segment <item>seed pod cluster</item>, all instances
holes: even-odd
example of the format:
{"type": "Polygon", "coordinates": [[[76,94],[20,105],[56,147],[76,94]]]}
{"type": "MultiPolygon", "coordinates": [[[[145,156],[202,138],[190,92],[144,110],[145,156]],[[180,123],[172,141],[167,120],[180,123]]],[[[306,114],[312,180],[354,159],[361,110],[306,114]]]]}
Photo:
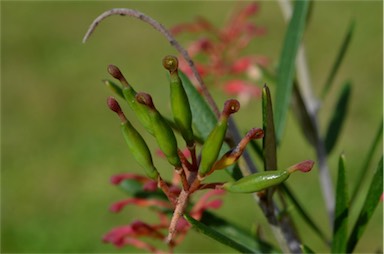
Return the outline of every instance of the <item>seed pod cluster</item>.
{"type": "Polygon", "coordinates": [[[132,155],[144,171],[148,178],[157,181],[157,185],[164,193],[175,208],[174,214],[170,223],[168,236],[166,240],[171,245],[177,229],[178,222],[188,205],[189,196],[196,191],[207,188],[223,189],[235,193],[246,193],[257,192],[279,184],[286,180],[294,171],[308,172],[313,166],[313,161],[304,161],[282,170],[267,171],[246,176],[235,182],[219,183],[201,183],[204,179],[215,171],[228,167],[236,163],[243,153],[248,143],[253,139],[264,138],[264,129],[256,128],[251,129],[237,145],[219,158],[220,151],[225,140],[229,117],[240,109],[240,103],[233,98],[226,101],[216,124],[202,145],[200,155],[196,155],[196,144],[192,128],[193,117],[188,97],[179,75],[177,58],[173,56],[165,56],[163,60],[163,66],[169,72],[170,84],[170,101],[174,123],[169,123],[156,108],[151,95],[143,92],[136,92],[116,66],[108,65],[108,72],[116,79],[120,81],[121,86],[107,80],[102,81],[112,90],[126,101],[140,122],[155,139],[158,146],[179,176],[181,187],[171,188],[167,182],[161,178],[160,174],[154,165],[150,151],[144,139],[126,117],[117,101],[111,96],[107,101],[109,108],[117,114],[121,122],[121,131],[132,155]],[[191,157],[190,162],[179,147],[172,127],[179,131],[185,142],[191,157]]]}

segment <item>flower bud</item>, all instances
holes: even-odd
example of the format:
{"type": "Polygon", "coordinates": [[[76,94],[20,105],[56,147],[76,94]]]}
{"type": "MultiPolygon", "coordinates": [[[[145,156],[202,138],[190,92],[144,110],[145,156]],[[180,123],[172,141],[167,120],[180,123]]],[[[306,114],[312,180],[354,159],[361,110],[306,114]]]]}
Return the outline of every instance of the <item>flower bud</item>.
{"type": "Polygon", "coordinates": [[[118,114],[121,120],[121,130],[130,151],[133,156],[138,163],[144,170],[146,175],[153,180],[157,180],[158,172],[153,163],[152,157],[149,149],[146,143],[142,137],[132,125],[126,118],[119,105],[117,101],[111,96],[108,100],[108,105],[110,109],[118,114]]]}
{"type": "Polygon", "coordinates": [[[117,66],[113,65],[109,65],[108,68],[108,72],[115,78],[119,80],[123,87],[122,88],[122,92],[123,96],[130,107],[135,114],[140,122],[149,133],[153,135],[153,132],[150,120],[148,116],[148,111],[146,107],[138,103],[137,102],[135,98],[136,92],[123,75],[117,66]]]}
{"type": "Polygon", "coordinates": [[[231,114],[236,112],[239,110],[240,106],[239,102],[234,99],[230,99],[225,102],[223,110],[221,114],[218,122],[207,138],[202,148],[201,155],[201,161],[199,171],[199,176],[203,177],[209,173],[218,156],[226,134],[227,128],[228,119],[231,114]]]}
{"type": "Polygon", "coordinates": [[[145,93],[137,93],[136,98],[137,102],[144,105],[148,108],[148,115],[151,121],[152,130],[158,144],[160,148],[167,158],[168,162],[172,165],[176,167],[181,167],[181,163],[180,159],[178,155],[178,150],[176,138],[170,126],[157,110],[154,105],[152,99],[150,95],[145,93]]]}
{"type": "Polygon", "coordinates": [[[170,94],[171,106],[174,120],[182,135],[188,146],[191,147],[193,146],[194,140],[192,128],[192,115],[190,106],[188,98],[183,86],[180,78],[178,74],[178,61],[176,57],[172,56],[165,56],[163,59],[163,66],[169,71],[170,75],[170,94]]]}
{"type": "Polygon", "coordinates": [[[246,176],[235,182],[229,182],[224,184],[223,187],[225,190],[236,193],[247,193],[258,192],[268,188],[279,184],[287,180],[290,174],[298,170],[303,171],[301,172],[306,172],[310,171],[313,166],[314,162],[308,160],[297,164],[286,169],[266,171],[246,176]]]}

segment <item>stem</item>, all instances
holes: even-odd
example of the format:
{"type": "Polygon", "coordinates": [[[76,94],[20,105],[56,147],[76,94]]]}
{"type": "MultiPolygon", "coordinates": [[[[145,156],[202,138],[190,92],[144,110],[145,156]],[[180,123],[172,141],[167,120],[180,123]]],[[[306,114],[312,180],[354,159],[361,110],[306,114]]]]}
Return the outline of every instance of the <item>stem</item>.
{"type": "Polygon", "coordinates": [[[185,172],[183,168],[184,167],[178,167],[176,168],[175,169],[176,173],[180,176],[181,182],[182,182],[183,190],[187,191],[189,188],[189,186],[185,172]]]}
{"type": "Polygon", "coordinates": [[[175,195],[169,190],[169,187],[165,181],[159,175],[158,178],[158,187],[162,190],[169,200],[175,207],[177,202],[175,195]]]}
{"type": "Polygon", "coordinates": [[[176,208],[175,209],[170,223],[168,235],[166,239],[167,244],[171,244],[174,237],[177,231],[177,224],[180,219],[183,215],[186,207],[188,203],[189,193],[189,191],[182,190],[177,200],[176,208]]]}

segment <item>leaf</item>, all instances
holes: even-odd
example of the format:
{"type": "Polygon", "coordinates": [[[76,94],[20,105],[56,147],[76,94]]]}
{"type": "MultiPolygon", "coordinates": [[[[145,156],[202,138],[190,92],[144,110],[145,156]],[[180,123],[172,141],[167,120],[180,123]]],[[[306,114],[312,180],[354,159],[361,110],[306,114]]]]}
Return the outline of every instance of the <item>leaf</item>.
{"type": "Polygon", "coordinates": [[[375,152],[378,146],[378,145],[382,139],[383,129],[383,119],[381,119],[379,126],[379,127],[374,138],[371,146],[367,154],[362,167],[360,170],[359,175],[357,178],[357,180],[353,193],[351,197],[351,201],[352,203],[355,199],[360,188],[366,177],[370,163],[375,152]]]}
{"type": "Polygon", "coordinates": [[[242,253],[267,253],[276,252],[270,244],[266,243],[247,233],[235,226],[229,223],[223,219],[213,214],[205,211],[202,218],[200,222],[187,215],[185,215],[186,220],[192,225],[194,229],[221,243],[238,251],[242,253]]]}
{"type": "Polygon", "coordinates": [[[217,119],[215,115],[204,99],[201,95],[196,89],[189,79],[183,72],[179,71],[179,75],[183,85],[188,97],[192,111],[192,119],[194,134],[199,137],[203,140],[206,140],[210,132],[215,126],[217,122],[217,119]]]}
{"type": "Polygon", "coordinates": [[[293,79],[295,71],[295,62],[297,53],[304,30],[308,11],[309,1],[296,1],[294,10],[286,32],[283,46],[279,61],[277,77],[277,87],[275,101],[275,123],[277,143],[279,143],[282,136],[292,92],[293,79]]]}
{"type": "Polygon", "coordinates": [[[293,193],[285,183],[282,183],[280,187],[292,202],[295,207],[296,207],[297,211],[302,218],[315,233],[326,243],[328,243],[328,240],[324,233],[321,230],[316,224],[314,221],[304,209],[303,207],[293,193]]]}
{"type": "Polygon", "coordinates": [[[372,181],[363,205],[348,241],[347,249],[347,253],[352,253],[355,247],[363,233],[375,209],[380,202],[380,198],[383,192],[383,156],[382,156],[372,180],[372,181]]]}
{"type": "Polygon", "coordinates": [[[127,179],[123,181],[119,185],[123,191],[127,194],[133,197],[150,199],[154,199],[167,200],[167,198],[165,194],[159,189],[155,191],[147,191],[143,190],[143,184],[138,182],[137,180],[131,179],[127,179]]]}
{"type": "Polygon", "coordinates": [[[341,129],[345,119],[347,112],[348,105],[351,92],[351,84],[350,82],[346,82],[342,88],[342,90],[337,103],[334,109],[334,112],[330,121],[328,127],[325,138],[325,147],[328,155],[331,152],[335,145],[337,141],[337,139],[340,135],[341,129]]]}
{"type": "Polygon", "coordinates": [[[354,31],[355,23],[353,20],[350,24],[346,34],[339,50],[336,58],[325,84],[322,93],[322,98],[324,98],[327,94],[333,82],[334,78],[336,75],[343,60],[350,43],[354,31]]]}
{"type": "Polygon", "coordinates": [[[275,130],[274,125],[273,115],[272,102],[269,88],[265,84],[262,90],[262,106],[263,124],[264,136],[263,140],[264,162],[264,171],[271,170],[276,170],[277,168],[276,142],[275,130]]]}
{"type": "Polygon", "coordinates": [[[115,83],[110,80],[103,80],[102,82],[114,92],[115,94],[124,99],[123,91],[122,90],[121,86],[115,83]]]}
{"type": "Polygon", "coordinates": [[[315,253],[313,250],[306,245],[302,244],[304,245],[301,245],[301,247],[302,253],[307,254],[311,254],[315,253]]]}
{"type": "Polygon", "coordinates": [[[317,129],[307,110],[306,106],[305,106],[303,98],[296,81],[294,83],[292,102],[292,109],[295,116],[299,123],[299,125],[305,137],[312,146],[315,147],[317,142],[317,129]]]}
{"type": "Polygon", "coordinates": [[[345,156],[342,154],[339,159],[338,177],[337,179],[336,194],[335,215],[333,229],[333,236],[331,250],[332,248],[332,253],[345,253],[347,245],[348,233],[347,229],[348,225],[349,208],[347,184],[346,173],[345,156]]]}

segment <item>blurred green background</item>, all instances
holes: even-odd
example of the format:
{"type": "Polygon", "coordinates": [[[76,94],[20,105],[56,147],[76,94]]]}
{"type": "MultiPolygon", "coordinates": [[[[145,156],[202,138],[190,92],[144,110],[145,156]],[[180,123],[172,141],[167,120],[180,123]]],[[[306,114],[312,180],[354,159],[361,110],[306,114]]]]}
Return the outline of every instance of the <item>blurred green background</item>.
{"type": "MultiPolygon", "coordinates": [[[[141,252],[130,247],[120,250],[101,242],[101,236],[114,226],[126,224],[135,219],[156,221],[151,213],[131,206],[119,214],[113,214],[108,211],[109,204],[126,197],[121,191],[109,183],[110,175],[122,172],[140,172],[138,166],[132,159],[121,136],[118,119],[106,107],[106,97],[112,94],[99,81],[109,77],[105,67],[112,62],[120,67],[130,82],[139,90],[150,92],[163,114],[169,113],[166,75],[160,61],[165,54],[178,54],[159,33],[140,21],[130,18],[112,17],[103,22],[85,45],[80,42],[92,20],[103,11],[115,7],[135,8],[155,18],[167,27],[183,22],[189,22],[197,15],[205,16],[215,24],[221,26],[237,2],[232,1],[206,2],[178,2],[134,1],[130,2],[62,1],[1,1],[1,84],[2,120],[1,235],[1,253],[22,252],[46,253],[81,252],[93,253],[118,252],[141,252]]],[[[383,1],[315,1],[310,22],[304,36],[309,66],[315,90],[319,95],[350,21],[356,19],[356,27],[353,40],[330,95],[325,100],[320,114],[321,126],[325,130],[342,83],[347,80],[354,82],[348,117],[338,143],[329,159],[332,177],[336,180],[337,158],[342,151],[346,156],[351,190],[354,185],[360,168],[382,116],[383,24],[383,1]]],[[[275,67],[280,52],[285,26],[277,1],[262,1],[260,12],[255,21],[267,29],[267,35],[253,41],[247,51],[267,56],[275,67]]],[[[249,225],[263,225],[263,234],[270,235],[264,219],[250,195],[227,194],[223,208],[216,213],[249,230],[249,225]]],[[[329,234],[329,229],[315,169],[310,174],[294,176],[288,181],[305,207],[329,234]]],[[[315,152],[308,146],[293,118],[289,116],[282,145],[279,149],[279,164],[283,167],[305,159],[315,159],[315,152]]],[[[382,250],[382,206],[381,202],[356,250],[361,253],[382,250]]],[[[177,248],[176,252],[230,252],[233,251],[195,232],[191,231],[182,245],[177,248]]],[[[260,101],[253,101],[235,116],[242,130],[261,126],[260,101]]],[[[325,253],[328,249],[298,217],[299,232],[313,249],[325,253]]],[[[219,89],[213,89],[212,93],[220,105],[227,98],[219,89]]],[[[368,173],[370,177],[382,153],[382,142],[368,173]]],[[[165,175],[169,167],[163,160],[155,158],[157,166],[165,175]]],[[[362,194],[351,213],[353,222],[364,198],[362,194]]],[[[182,44],[187,45],[188,37],[180,37],[182,44]]],[[[361,190],[363,195],[368,187],[366,183],[361,190]]],[[[227,178],[219,173],[216,178],[227,178]]]]}

